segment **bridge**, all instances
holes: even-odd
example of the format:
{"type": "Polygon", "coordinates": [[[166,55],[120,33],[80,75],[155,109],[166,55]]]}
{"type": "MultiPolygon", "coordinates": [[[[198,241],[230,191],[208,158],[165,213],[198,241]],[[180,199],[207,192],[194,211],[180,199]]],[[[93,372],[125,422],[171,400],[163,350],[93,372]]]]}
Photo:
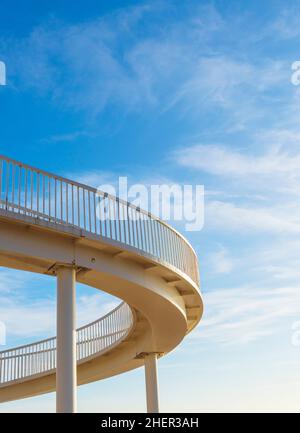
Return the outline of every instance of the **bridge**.
{"type": "Polygon", "coordinates": [[[111,377],[143,366],[145,371],[147,410],[151,413],[159,412],[159,398],[157,360],[172,351],[198,323],[202,316],[203,304],[199,288],[199,272],[197,256],[189,242],[177,231],[154,215],[118,198],[90,187],[13,160],[0,155],[0,266],[52,276],[57,279],[57,333],[56,337],[9,349],[0,352],[0,402],[6,402],[56,391],[56,410],[63,413],[76,412],[77,408],[76,386],[111,377]],[[113,295],[122,301],[118,307],[98,320],[76,330],[76,281],[113,295]]]}

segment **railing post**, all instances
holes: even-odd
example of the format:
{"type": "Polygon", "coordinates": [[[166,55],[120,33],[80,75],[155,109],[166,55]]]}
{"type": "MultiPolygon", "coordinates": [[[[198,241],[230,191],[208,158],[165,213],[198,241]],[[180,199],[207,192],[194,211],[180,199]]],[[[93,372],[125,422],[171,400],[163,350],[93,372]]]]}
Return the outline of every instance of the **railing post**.
{"type": "Polygon", "coordinates": [[[76,339],[76,301],[75,282],[76,276],[74,267],[62,266],[57,267],[57,359],[56,382],[56,408],[58,413],[73,413],[77,411],[77,397],[76,394],[77,380],[76,339]]]}
{"type": "Polygon", "coordinates": [[[159,405],[158,384],[157,361],[157,353],[148,353],[144,355],[145,375],[146,384],[147,406],[147,413],[159,413],[159,405]]]}

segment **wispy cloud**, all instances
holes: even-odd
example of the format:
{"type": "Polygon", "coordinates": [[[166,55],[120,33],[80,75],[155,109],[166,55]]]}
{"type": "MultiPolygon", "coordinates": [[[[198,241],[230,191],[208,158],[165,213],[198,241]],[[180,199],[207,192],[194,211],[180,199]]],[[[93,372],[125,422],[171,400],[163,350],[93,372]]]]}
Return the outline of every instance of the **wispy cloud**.
{"type": "Polygon", "coordinates": [[[83,138],[89,137],[93,134],[91,134],[86,131],[74,131],[72,132],[55,135],[45,138],[41,140],[40,139],[41,143],[49,144],[54,143],[59,143],[72,142],[78,139],[83,138]]]}
{"type": "MultiPolygon", "coordinates": [[[[8,335],[8,344],[10,338],[45,338],[55,335],[56,323],[56,303],[54,299],[37,299],[30,303],[23,297],[19,295],[17,296],[0,296],[0,320],[5,323],[8,335]]],[[[111,303],[104,299],[103,295],[97,293],[92,295],[79,297],[77,301],[78,316],[77,321],[78,326],[82,326],[101,317],[115,307],[120,302],[112,300],[111,303]]]]}
{"type": "Polygon", "coordinates": [[[23,287],[30,278],[30,274],[23,274],[17,273],[13,270],[4,268],[0,268],[0,296],[3,292],[3,294],[8,294],[4,296],[6,296],[10,293],[13,293],[19,289],[23,287]]]}
{"type": "MultiPolygon", "coordinates": [[[[0,273],[0,319],[6,326],[8,338],[7,343],[12,339],[44,338],[55,335],[56,321],[56,301],[51,290],[50,295],[45,278],[30,273],[22,272],[6,269],[2,269],[0,273]],[[34,294],[33,287],[39,287],[39,295],[34,294]],[[42,296],[43,291],[46,294],[42,296]]],[[[115,307],[120,301],[113,297],[109,297],[94,290],[89,294],[81,294],[81,290],[78,290],[77,303],[77,325],[82,326],[101,317],[115,307]]]]}
{"type": "MultiPolygon", "coordinates": [[[[206,313],[201,327],[192,334],[191,338],[202,339],[223,344],[246,344],[271,335],[277,334],[282,326],[282,320],[291,319],[300,316],[300,306],[299,289],[294,287],[288,287],[272,288],[270,291],[263,288],[246,287],[232,289],[220,289],[205,294],[206,309],[206,313]]],[[[288,329],[291,329],[291,322],[288,329]]]]}
{"type": "Polygon", "coordinates": [[[249,139],[249,145],[242,144],[238,147],[213,144],[196,144],[183,147],[173,153],[173,161],[183,167],[187,167],[196,180],[200,175],[204,175],[208,184],[217,182],[219,190],[214,196],[207,194],[206,199],[206,212],[205,219],[207,228],[211,227],[220,229],[237,231],[285,234],[299,234],[300,224],[299,214],[300,210],[297,198],[299,194],[300,184],[300,163],[299,142],[300,136],[297,130],[282,130],[261,131],[249,139]]]}
{"type": "MultiPolygon", "coordinates": [[[[277,175],[299,175],[300,161],[300,153],[295,154],[291,154],[276,147],[270,149],[265,153],[261,155],[255,155],[216,145],[202,145],[200,144],[179,150],[176,154],[176,161],[183,166],[201,170],[216,175],[246,177],[259,175],[264,176],[268,175],[273,177],[277,175]]],[[[299,141],[299,136],[296,137],[299,141]]]]}
{"type": "Polygon", "coordinates": [[[298,209],[289,208],[283,209],[279,206],[272,206],[264,208],[256,206],[243,206],[230,202],[216,201],[206,202],[205,213],[205,226],[209,228],[239,232],[252,232],[269,234],[271,233],[284,234],[300,234],[300,223],[298,213],[298,209]]]}
{"type": "Polygon", "coordinates": [[[124,110],[138,110],[146,106],[170,107],[187,98],[197,89],[197,99],[204,89],[208,89],[207,96],[222,104],[233,89],[250,77],[251,69],[249,65],[216,56],[209,45],[211,37],[224,29],[225,23],[216,9],[211,5],[199,5],[195,8],[184,8],[184,20],[169,19],[168,26],[162,26],[159,13],[163,7],[165,11],[172,11],[173,5],[167,2],[162,5],[143,5],[121,9],[117,12],[80,24],[68,25],[55,20],[42,24],[33,30],[28,37],[18,40],[2,41],[2,45],[9,47],[6,49],[10,65],[12,81],[16,88],[29,88],[36,91],[40,96],[46,95],[65,108],[79,111],[83,110],[96,115],[109,105],[120,107],[124,110]],[[139,33],[142,26],[143,36],[139,33]]]}
{"type": "Polygon", "coordinates": [[[299,11],[300,13],[299,7],[286,7],[281,10],[279,15],[272,21],[262,33],[262,36],[267,36],[278,39],[286,40],[290,40],[296,38],[300,33],[300,26],[299,11]]]}
{"type": "Polygon", "coordinates": [[[146,4],[121,9],[115,12],[83,23],[70,25],[56,20],[49,21],[33,29],[29,36],[18,40],[2,41],[9,60],[11,80],[16,89],[29,89],[53,101],[60,108],[87,113],[91,117],[97,116],[106,108],[111,107],[124,113],[131,111],[141,112],[146,108],[162,113],[172,109],[179,109],[181,115],[195,116],[219,107],[225,114],[228,129],[242,129],[250,122],[264,115],[267,111],[265,103],[280,99],[280,88],[284,82],[289,87],[289,64],[284,60],[266,58],[256,59],[241,53],[232,43],[230,36],[232,31],[237,31],[239,24],[233,17],[227,22],[215,6],[209,3],[182,6],[183,19],[177,20],[171,1],[157,4],[146,4]],[[167,24],[161,24],[163,14],[168,14],[167,24]],[[228,46],[225,50],[223,39],[228,40],[228,46]]]}
{"type": "Polygon", "coordinates": [[[216,251],[210,254],[208,258],[208,262],[213,273],[222,274],[226,274],[232,272],[235,266],[235,262],[233,258],[231,257],[229,252],[224,246],[220,245],[216,251]]]}
{"type": "Polygon", "coordinates": [[[101,190],[105,190],[105,192],[111,192],[106,190],[105,185],[110,186],[115,186],[117,192],[117,186],[119,178],[117,174],[112,172],[106,171],[101,171],[94,169],[90,169],[92,170],[74,173],[66,173],[65,176],[80,183],[96,188],[100,187],[101,190]]]}

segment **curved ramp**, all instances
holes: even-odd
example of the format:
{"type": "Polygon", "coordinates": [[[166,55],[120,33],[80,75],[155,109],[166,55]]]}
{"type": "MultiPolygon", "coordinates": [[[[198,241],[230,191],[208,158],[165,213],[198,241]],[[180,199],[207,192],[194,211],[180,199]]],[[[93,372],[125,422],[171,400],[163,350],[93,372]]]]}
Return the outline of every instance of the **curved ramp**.
{"type": "MultiPolygon", "coordinates": [[[[118,308],[103,318],[78,330],[76,340],[78,384],[83,384],[118,374],[143,365],[145,356],[152,353],[162,356],[174,349],[197,324],[202,317],[203,305],[199,289],[198,261],[194,250],[185,238],[174,229],[151,214],[136,207],[131,204],[82,184],[45,172],[1,156],[0,161],[0,266],[56,276],[58,267],[67,266],[76,269],[76,280],[118,297],[124,301],[118,308]]],[[[54,338],[29,345],[0,352],[0,401],[7,401],[36,395],[55,390],[56,362],[56,344],[54,338]]]]}

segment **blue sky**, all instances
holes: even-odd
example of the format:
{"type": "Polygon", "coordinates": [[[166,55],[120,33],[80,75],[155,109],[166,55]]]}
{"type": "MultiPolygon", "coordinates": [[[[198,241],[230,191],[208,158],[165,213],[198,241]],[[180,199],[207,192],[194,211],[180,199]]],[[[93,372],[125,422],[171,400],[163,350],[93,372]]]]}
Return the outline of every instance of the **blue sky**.
{"type": "MultiPolygon", "coordinates": [[[[162,411],[297,411],[300,391],[299,348],[292,344],[293,325],[300,317],[299,255],[300,249],[300,220],[299,216],[300,164],[300,88],[291,83],[291,64],[300,59],[300,4],[293,1],[171,1],[129,2],[80,0],[71,3],[67,1],[2,0],[0,19],[0,59],[7,65],[7,86],[0,86],[0,153],[47,170],[95,185],[105,182],[115,183],[119,176],[128,176],[131,183],[158,183],[205,184],[205,228],[199,233],[185,233],[197,251],[200,261],[205,310],[203,322],[174,353],[160,361],[162,411]]],[[[7,322],[8,346],[54,334],[55,284],[50,278],[0,269],[0,320],[7,322]]],[[[79,411],[141,411],[145,410],[143,370],[139,370],[115,378],[79,388],[79,411]]],[[[110,308],[115,300],[80,285],[78,289],[79,324],[84,323],[110,308]]],[[[51,395],[0,405],[0,411],[55,411],[55,395],[51,395]]]]}

